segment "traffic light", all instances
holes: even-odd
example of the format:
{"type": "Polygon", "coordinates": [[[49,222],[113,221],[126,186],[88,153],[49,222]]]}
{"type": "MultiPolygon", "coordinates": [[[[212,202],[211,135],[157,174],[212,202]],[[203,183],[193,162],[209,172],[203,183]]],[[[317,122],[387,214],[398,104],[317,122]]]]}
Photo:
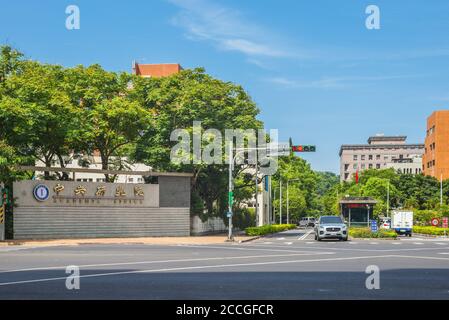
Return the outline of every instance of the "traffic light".
{"type": "Polygon", "coordinates": [[[292,151],[295,152],[316,152],[316,146],[312,145],[298,145],[296,146],[292,146],[292,151]]]}

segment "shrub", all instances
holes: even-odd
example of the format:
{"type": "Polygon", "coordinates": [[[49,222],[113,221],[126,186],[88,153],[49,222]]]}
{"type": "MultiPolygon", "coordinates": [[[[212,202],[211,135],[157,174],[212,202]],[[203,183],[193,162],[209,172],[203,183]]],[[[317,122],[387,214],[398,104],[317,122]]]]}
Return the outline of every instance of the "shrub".
{"type": "Polygon", "coordinates": [[[437,236],[445,235],[445,231],[447,236],[448,234],[449,236],[449,230],[448,228],[444,228],[429,226],[414,226],[413,228],[413,232],[417,233],[433,235],[439,235],[437,236]]]}
{"type": "Polygon", "coordinates": [[[280,225],[266,225],[258,227],[250,227],[245,229],[246,234],[249,236],[258,236],[262,235],[275,233],[297,228],[295,224],[282,224],[280,225]]]}
{"type": "Polygon", "coordinates": [[[354,238],[397,238],[397,236],[396,232],[389,230],[384,229],[380,229],[376,232],[371,232],[371,228],[350,228],[349,231],[349,236],[353,237],[354,238]]]}

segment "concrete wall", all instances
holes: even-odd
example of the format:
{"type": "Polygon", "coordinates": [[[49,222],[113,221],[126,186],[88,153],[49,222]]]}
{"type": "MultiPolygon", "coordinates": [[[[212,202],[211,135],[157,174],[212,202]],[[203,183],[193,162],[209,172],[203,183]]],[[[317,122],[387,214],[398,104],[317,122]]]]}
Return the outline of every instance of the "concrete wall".
{"type": "Polygon", "coordinates": [[[194,235],[204,234],[216,232],[222,232],[227,230],[228,229],[221,218],[216,217],[210,218],[206,221],[204,222],[197,216],[193,216],[191,219],[191,234],[194,235]]]}
{"type": "Polygon", "coordinates": [[[158,184],[127,184],[56,181],[21,181],[14,184],[14,194],[17,206],[14,210],[14,239],[79,238],[112,237],[167,236],[190,236],[190,177],[163,177],[158,184]],[[39,184],[45,184],[49,191],[49,198],[44,201],[37,201],[33,195],[33,188],[39,184]],[[87,189],[84,196],[74,194],[74,190],[81,185],[87,189]],[[94,195],[99,186],[106,186],[106,191],[100,196],[94,195]],[[58,183],[64,185],[64,190],[58,194],[53,190],[58,183]],[[144,192],[144,196],[139,196],[134,193],[135,186],[141,187],[144,192]],[[120,197],[115,195],[117,187],[122,187],[126,194],[120,197]]]}

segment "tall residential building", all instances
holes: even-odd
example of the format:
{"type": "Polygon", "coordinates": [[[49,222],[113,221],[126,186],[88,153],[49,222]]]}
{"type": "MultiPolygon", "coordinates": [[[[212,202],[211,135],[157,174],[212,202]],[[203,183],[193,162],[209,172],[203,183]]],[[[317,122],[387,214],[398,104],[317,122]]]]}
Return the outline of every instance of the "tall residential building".
{"type": "Polygon", "coordinates": [[[424,144],[406,144],[406,136],[391,136],[378,135],[369,137],[368,144],[360,144],[342,145],[340,149],[340,181],[350,181],[354,176],[356,172],[360,172],[367,169],[379,169],[394,168],[398,173],[413,174],[418,174],[422,173],[422,156],[424,152],[424,144]]]}
{"type": "Polygon", "coordinates": [[[443,179],[449,179],[449,110],[443,110],[439,111],[435,111],[427,120],[427,133],[425,141],[425,153],[423,157],[423,168],[424,174],[440,179],[442,175],[443,179]]]}
{"type": "Polygon", "coordinates": [[[138,75],[145,77],[163,77],[178,73],[183,69],[180,64],[175,63],[159,64],[140,64],[136,62],[133,62],[133,74],[138,75]]]}

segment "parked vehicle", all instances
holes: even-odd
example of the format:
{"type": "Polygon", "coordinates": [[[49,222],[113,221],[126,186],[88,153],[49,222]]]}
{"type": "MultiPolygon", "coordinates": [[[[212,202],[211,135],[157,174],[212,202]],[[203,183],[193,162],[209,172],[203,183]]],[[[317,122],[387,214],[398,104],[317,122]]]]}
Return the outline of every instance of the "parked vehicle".
{"type": "Polygon", "coordinates": [[[402,234],[407,235],[410,237],[412,236],[413,220],[413,212],[411,211],[393,211],[392,216],[392,227],[396,232],[398,234],[402,234]]]}
{"type": "Polygon", "coordinates": [[[299,222],[299,226],[302,227],[313,227],[315,226],[316,218],[312,217],[303,217],[299,222]]]}
{"type": "Polygon", "coordinates": [[[314,228],[315,234],[315,240],[320,241],[325,238],[336,238],[344,241],[348,241],[348,231],[346,225],[340,216],[321,216],[316,223],[314,228]]]}

